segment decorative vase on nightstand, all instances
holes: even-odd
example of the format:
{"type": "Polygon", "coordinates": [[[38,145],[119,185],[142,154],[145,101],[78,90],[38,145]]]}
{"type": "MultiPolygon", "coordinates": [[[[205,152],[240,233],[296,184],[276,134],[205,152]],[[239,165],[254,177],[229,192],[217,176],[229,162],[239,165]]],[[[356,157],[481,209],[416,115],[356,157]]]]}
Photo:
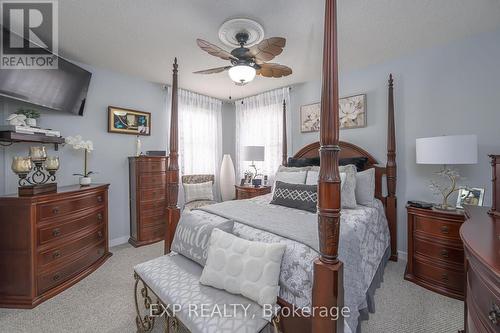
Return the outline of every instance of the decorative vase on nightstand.
{"type": "Polygon", "coordinates": [[[80,177],[79,180],[80,185],[83,186],[87,186],[91,184],[91,177],[80,177]]]}
{"type": "Polygon", "coordinates": [[[235,172],[233,163],[230,154],[224,154],[220,170],[220,188],[222,200],[223,201],[233,200],[235,197],[234,184],[235,186],[235,172]]]}

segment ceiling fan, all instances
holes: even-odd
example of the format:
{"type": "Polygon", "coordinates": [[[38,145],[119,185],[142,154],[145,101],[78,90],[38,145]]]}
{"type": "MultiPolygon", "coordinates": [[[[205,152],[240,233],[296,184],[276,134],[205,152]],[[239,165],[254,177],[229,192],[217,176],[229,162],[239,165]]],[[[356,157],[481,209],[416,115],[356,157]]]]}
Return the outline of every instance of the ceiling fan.
{"type": "Polygon", "coordinates": [[[262,40],[261,42],[249,48],[245,47],[249,37],[248,33],[244,32],[238,32],[235,37],[240,45],[240,47],[234,49],[230,52],[224,50],[213,44],[201,39],[197,39],[198,46],[209,54],[231,62],[231,66],[226,66],[193,72],[196,74],[212,74],[222,72],[227,70],[231,79],[237,85],[244,85],[252,81],[256,75],[260,75],[264,77],[271,77],[278,78],[292,74],[292,69],[286,66],[275,63],[266,63],[282,52],[287,40],[281,37],[274,37],[262,40]]]}

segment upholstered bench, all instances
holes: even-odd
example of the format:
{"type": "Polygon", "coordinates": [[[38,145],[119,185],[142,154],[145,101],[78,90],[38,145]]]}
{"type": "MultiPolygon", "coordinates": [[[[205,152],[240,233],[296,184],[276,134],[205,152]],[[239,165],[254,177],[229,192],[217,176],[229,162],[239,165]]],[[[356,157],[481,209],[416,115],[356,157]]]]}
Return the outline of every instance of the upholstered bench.
{"type": "Polygon", "coordinates": [[[269,329],[269,321],[263,318],[263,310],[261,306],[245,297],[228,293],[228,292],[200,284],[199,280],[202,272],[201,266],[180,254],[171,253],[140,264],[134,267],[135,287],[135,295],[137,315],[136,319],[137,327],[140,332],[147,332],[153,329],[155,317],[162,315],[165,319],[165,332],[170,332],[171,328],[175,332],[210,333],[257,333],[269,329]],[[147,311],[145,315],[140,313],[138,296],[142,298],[147,311]],[[143,284],[139,294],[138,289],[140,284],[143,284]],[[156,296],[155,301],[150,297],[156,296]]]}

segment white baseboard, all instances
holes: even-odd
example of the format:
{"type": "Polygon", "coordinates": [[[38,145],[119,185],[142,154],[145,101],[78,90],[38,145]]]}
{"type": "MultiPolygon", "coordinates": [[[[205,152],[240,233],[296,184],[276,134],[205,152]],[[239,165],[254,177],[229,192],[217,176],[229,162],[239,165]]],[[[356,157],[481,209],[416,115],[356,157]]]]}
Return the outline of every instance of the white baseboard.
{"type": "Polygon", "coordinates": [[[109,247],[112,247],[123,244],[128,242],[129,236],[122,236],[124,237],[120,237],[113,239],[109,240],[109,247]]]}
{"type": "Polygon", "coordinates": [[[398,250],[398,260],[401,260],[407,262],[407,256],[408,256],[407,252],[402,251],[398,250]]]}

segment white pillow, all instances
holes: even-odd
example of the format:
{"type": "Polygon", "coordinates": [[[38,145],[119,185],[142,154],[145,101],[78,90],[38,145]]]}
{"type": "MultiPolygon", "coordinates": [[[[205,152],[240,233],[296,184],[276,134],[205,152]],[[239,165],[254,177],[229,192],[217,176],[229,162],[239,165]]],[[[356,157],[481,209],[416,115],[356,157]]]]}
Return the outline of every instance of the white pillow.
{"type": "Polygon", "coordinates": [[[185,203],[187,203],[198,200],[214,200],[213,191],[212,192],[213,183],[210,181],[201,183],[193,184],[183,184],[185,196],[185,203]]]}
{"type": "Polygon", "coordinates": [[[356,200],[357,204],[366,206],[373,207],[375,198],[375,168],[371,168],[361,172],[356,173],[356,185],[355,192],[356,200]]]}
{"type": "Polygon", "coordinates": [[[298,184],[305,184],[307,172],[306,170],[301,170],[303,171],[290,171],[292,172],[284,171],[279,171],[277,172],[275,177],[275,181],[279,181],[287,183],[298,184]]]}
{"type": "MultiPolygon", "coordinates": [[[[306,185],[317,185],[318,183],[319,171],[308,171],[306,179],[306,185]]],[[[341,188],[345,182],[346,176],[347,176],[345,172],[341,172],[340,174],[341,182],[341,188]]]]}
{"type": "Polygon", "coordinates": [[[311,166],[301,167],[291,167],[279,166],[278,171],[279,172],[292,172],[307,171],[311,169],[311,166]]]}
{"type": "Polygon", "coordinates": [[[209,242],[208,257],[200,279],[200,283],[206,285],[225,290],[234,294],[240,294],[256,302],[262,306],[276,303],[279,290],[279,279],[281,263],[286,246],[285,244],[255,242],[242,239],[218,229],[214,229],[209,242]]]}

